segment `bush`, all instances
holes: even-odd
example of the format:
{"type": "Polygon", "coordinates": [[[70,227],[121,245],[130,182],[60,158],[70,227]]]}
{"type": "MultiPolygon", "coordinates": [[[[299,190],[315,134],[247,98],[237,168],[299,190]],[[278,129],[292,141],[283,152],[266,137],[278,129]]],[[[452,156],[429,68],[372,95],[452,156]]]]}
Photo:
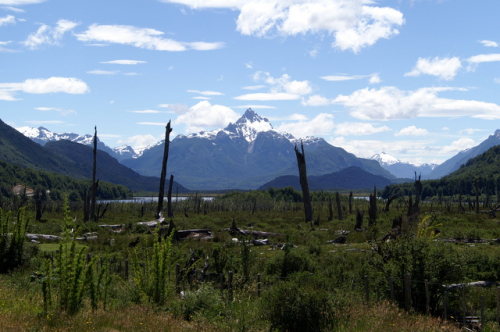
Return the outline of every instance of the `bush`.
{"type": "Polygon", "coordinates": [[[279,282],[275,287],[264,296],[264,315],[271,323],[271,330],[288,331],[315,331],[330,330],[334,322],[333,306],[328,296],[327,292],[320,288],[314,288],[309,284],[300,283],[296,280],[279,282]]]}
{"type": "Polygon", "coordinates": [[[214,289],[211,285],[205,284],[196,291],[190,291],[186,292],[182,300],[176,303],[174,307],[174,313],[188,321],[192,320],[197,315],[198,315],[213,319],[221,314],[224,308],[224,303],[221,298],[218,291],[214,289]]]}
{"type": "Polygon", "coordinates": [[[287,278],[293,273],[306,271],[313,272],[314,270],[314,265],[309,256],[304,252],[298,250],[292,249],[292,246],[287,244],[283,251],[274,256],[269,262],[266,268],[267,273],[272,274],[279,275],[283,278],[287,278]]]}

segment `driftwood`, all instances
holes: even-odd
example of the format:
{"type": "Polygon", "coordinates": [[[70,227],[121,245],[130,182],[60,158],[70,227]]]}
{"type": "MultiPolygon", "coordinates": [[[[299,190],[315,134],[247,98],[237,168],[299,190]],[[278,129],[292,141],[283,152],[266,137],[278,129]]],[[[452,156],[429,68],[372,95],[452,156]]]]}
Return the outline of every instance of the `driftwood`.
{"type": "Polygon", "coordinates": [[[61,237],[59,236],[54,235],[38,234],[26,234],[26,238],[30,240],[37,240],[41,239],[46,240],[61,240],[61,237]]]}
{"type": "Polygon", "coordinates": [[[477,282],[463,283],[459,284],[443,285],[444,288],[449,289],[466,286],[475,286],[488,287],[497,286],[498,284],[498,282],[490,281],[475,281],[477,282]]]}
{"type": "Polygon", "coordinates": [[[231,228],[224,229],[227,231],[232,235],[234,235],[238,234],[246,236],[247,235],[252,235],[256,237],[261,237],[266,238],[270,236],[283,236],[284,234],[279,233],[275,233],[259,231],[247,230],[239,229],[236,225],[236,224],[233,218],[233,222],[231,228]]]}

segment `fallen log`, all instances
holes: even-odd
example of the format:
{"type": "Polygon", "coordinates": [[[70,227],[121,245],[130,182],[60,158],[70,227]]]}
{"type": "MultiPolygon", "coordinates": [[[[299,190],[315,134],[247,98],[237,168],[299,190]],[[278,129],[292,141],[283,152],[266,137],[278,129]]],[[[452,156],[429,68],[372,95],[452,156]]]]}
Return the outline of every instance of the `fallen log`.
{"type": "Polygon", "coordinates": [[[475,281],[477,282],[464,283],[447,285],[443,285],[444,288],[449,289],[466,286],[475,286],[488,287],[497,286],[498,284],[498,282],[492,281],[475,281]]]}
{"type": "Polygon", "coordinates": [[[227,228],[223,230],[230,232],[229,233],[232,235],[238,234],[246,236],[247,235],[252,235],[256,237],[261,237],[266,238],[270,236],[284,236],[284,234],[278,233],[267,232],[259,231],[247,230],[239,229],[236,225],[236,224],[233,218],[233,222],[231,228],[227,228]]]}
{"type": "Polygon", "coordinates": [[[61,240],[61,236],[42,234],[26,234],[26,236],[30,241],[33,240],[37,240],[41,239],[46,240],[61,240]]]}

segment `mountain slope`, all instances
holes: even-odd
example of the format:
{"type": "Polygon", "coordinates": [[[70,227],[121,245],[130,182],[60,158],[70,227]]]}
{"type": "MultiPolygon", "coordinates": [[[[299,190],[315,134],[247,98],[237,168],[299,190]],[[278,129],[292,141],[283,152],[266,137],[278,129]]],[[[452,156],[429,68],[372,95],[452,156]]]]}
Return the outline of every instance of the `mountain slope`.
{"type": "MultiPolygon", "coordinates": [[[[25,126],[24,127],[15,128],[25,136],[31,139],[35,142],[43,146],[49,142],[63,140],[67,140],[85,145],[91,146],[93,143],[93,136],[88,134],[84,135],[80,135],[73,133],[54,133],[43,127],[34,128],[25,126]]],[[[129,146],[122,146],[112,149],[98,139],[97,149],[104,151],[113,157],[120,161],[124,159],[132,158],[137,156],[136,152],[129,146]]]]}
{"type": "Polygon", "coordinates": [[[455,171],[459,169],[461,165],[466,163],[470,159],[475,157],[485,152],[492,147],[500,144],[500,129],[498,129],[484,141],[478,145],[474,147],[460,152],[456,155],[435,168],[433,171],[423,178],[428,179],[438,179],[455,171]]]}
{"type": "MultiPolygon", "coordinates": [[[[393,182],[382,176],[372,174],[358,167],[351,166],[339,171],[319,176],[308,176],[308,182],[310,190],[323,190],[346,189],[366,189],[371,190],[375,186],[380,189],[381,189],[393,182]]],[[[299,177],[295,175],[285,175],[277,178],[259,187],[259,190],[268,190],[270,187],[279,188],[291,186],[297,190],[301,190],[299,177]]]]}
{"type": "MultiPolygon", "coordinates": [[[[8,162],[26,168],[58,173],[58,174],[70,176],[76,179],[92,179],[93,149],[89,146],[65,140],[52,141],[47,143],[43,146],[33,141],[0,120],[0,160],[8,162]]],[[[123,185],[133,190],[157,191],[159,186],[159,177],[144,177],[123,165],[103,151],[98,150],[97,157],[97,175],[100,180],[123,185]]],[[[174,188],[178,187],[180,192],[189,191],[179,183],[174,183],[174,188]]]]}

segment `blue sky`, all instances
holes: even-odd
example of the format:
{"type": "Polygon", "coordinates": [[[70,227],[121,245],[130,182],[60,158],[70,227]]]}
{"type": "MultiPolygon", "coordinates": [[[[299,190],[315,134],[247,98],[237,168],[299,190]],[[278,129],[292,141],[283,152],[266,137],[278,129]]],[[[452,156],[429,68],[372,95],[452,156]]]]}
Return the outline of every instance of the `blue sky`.
{"type": "Polygon", "coordinates": [[[383,1],[359,0],[105,0],[0,0],[0,118],[11,126],[43,126],[54,132],[92,133],[96,124],[101,140],[112,147],[126,144],[139,148],[163,138],[165,123],[172,119],[175,135],[224,127],[237,119],[249,107],[268,118],[277,130],[291,132],[295,137],[318,136],[361,157],[369,157],[383,151],[405,161],[440,163],[464,149],[477,145],[500,127],[500,19],[500,0],[405,0],[383,1]]]}

